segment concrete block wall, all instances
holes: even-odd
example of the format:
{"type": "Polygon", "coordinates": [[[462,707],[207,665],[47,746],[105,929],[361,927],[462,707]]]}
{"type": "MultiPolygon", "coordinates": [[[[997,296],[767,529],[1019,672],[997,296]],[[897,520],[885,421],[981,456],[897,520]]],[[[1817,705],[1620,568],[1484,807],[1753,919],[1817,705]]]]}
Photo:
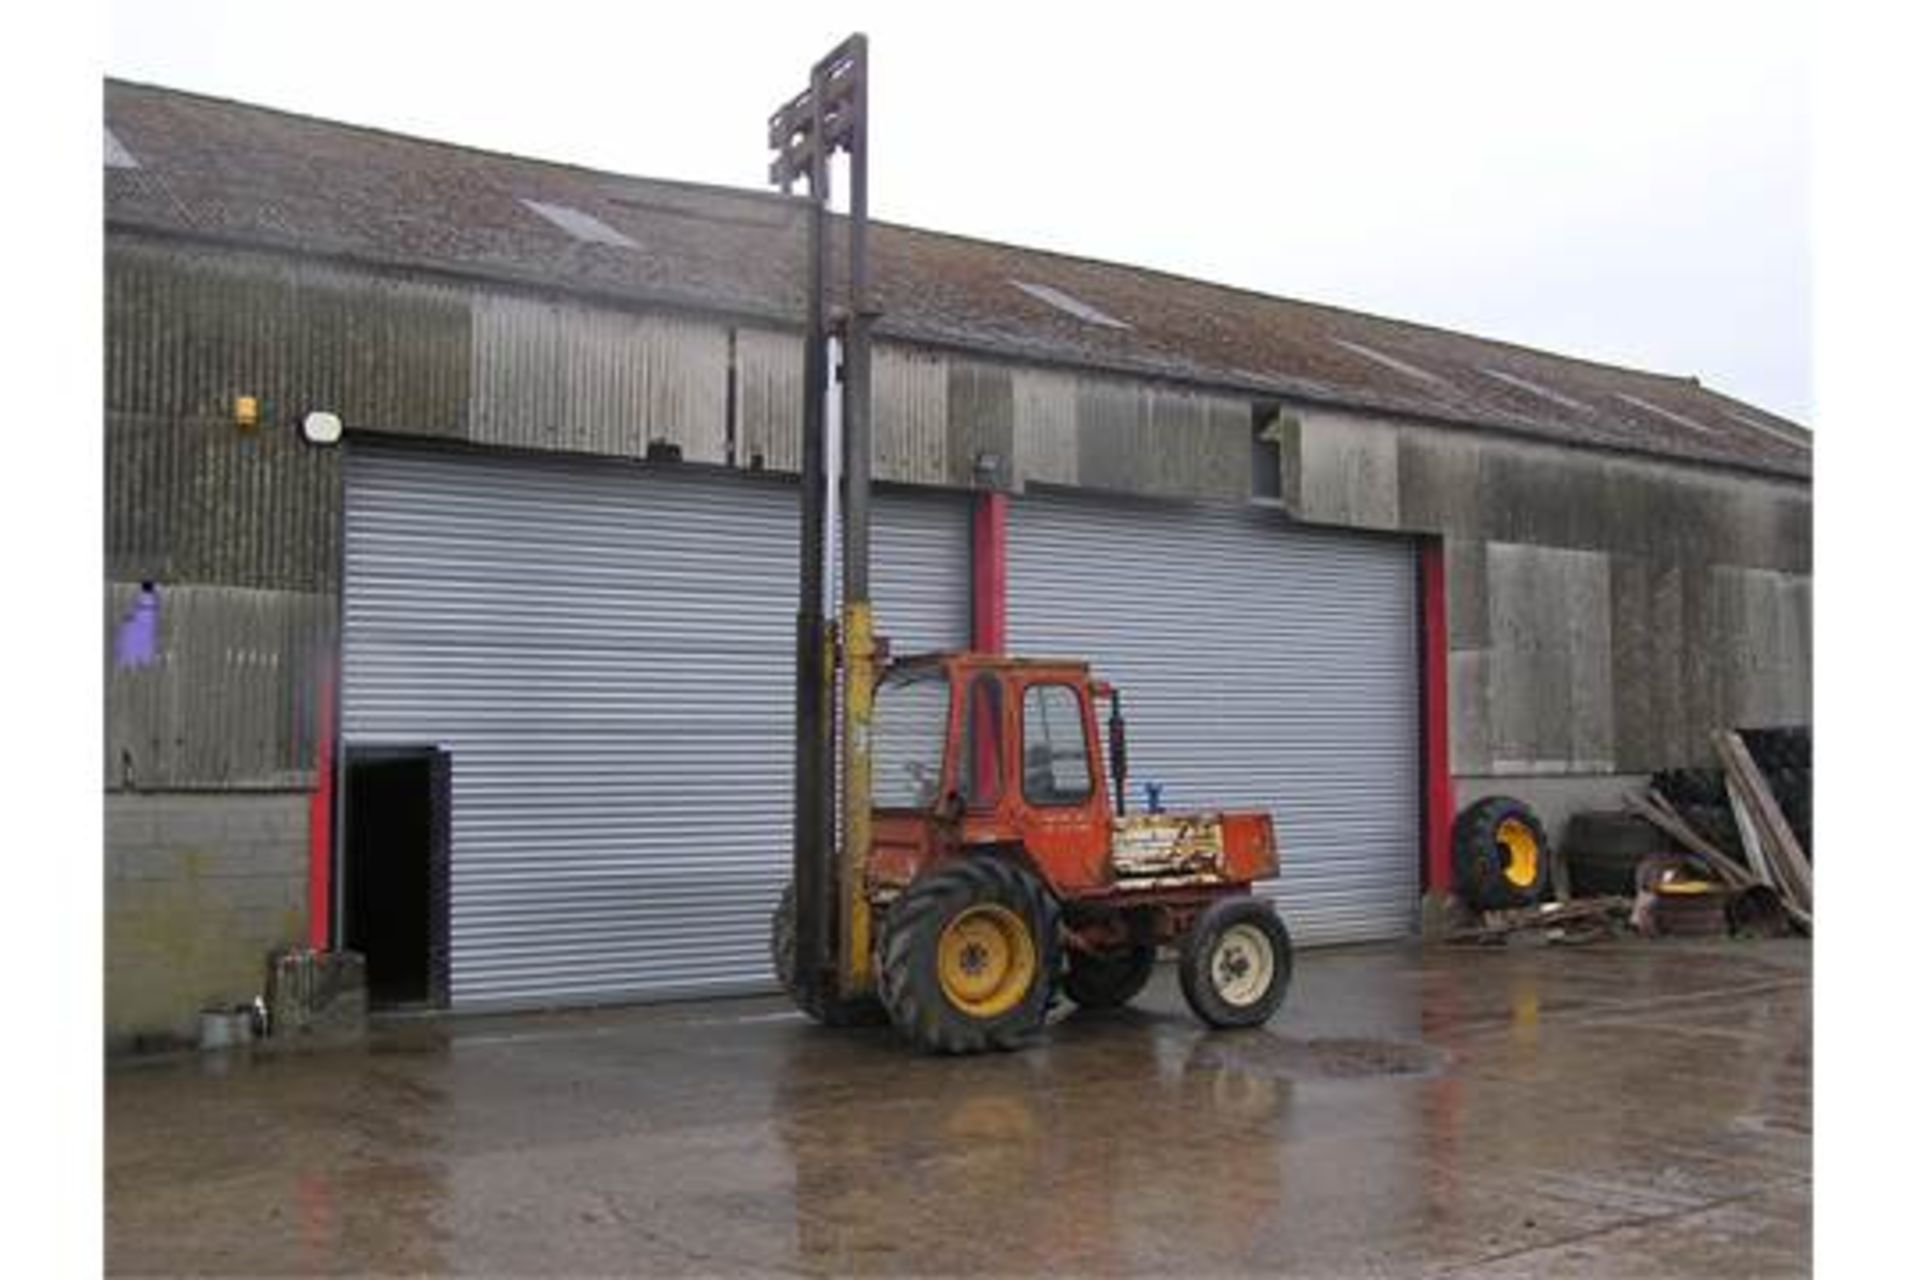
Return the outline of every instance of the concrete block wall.
{"type": "Polygon", "coordinates": [[[239,1003],[264,991],[269,951],[305,941],[309,795],[304,792],[222,793],[118,793],[105,796],[105,1003],[107,1046],[110,1053],[193,1041],[200,1008],[213,1003],[239,1003]]]}

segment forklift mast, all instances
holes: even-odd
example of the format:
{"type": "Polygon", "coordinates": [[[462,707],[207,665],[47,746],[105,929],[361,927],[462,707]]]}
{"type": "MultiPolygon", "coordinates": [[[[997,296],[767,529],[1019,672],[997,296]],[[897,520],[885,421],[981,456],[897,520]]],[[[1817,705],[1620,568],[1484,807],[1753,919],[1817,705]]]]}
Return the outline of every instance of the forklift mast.
{"type": "Polygon", "coordinates": [[[805,354],[800,537],[800,597],[796,623],[793,839],[797,984],[810,995],[848,997],[872,990],[869,904],[860,890],[871,840],[871,724],[877,657],[869,578],[871,308],[867,288],[867,40],[856,33],[814,65],[808,87],[776,111],[769,122],[770,180],[787,193],[804,177],[809,205],[809,304],[805,354]],[[841,487],[842,606],[837,630],[824,617],[824,557],[829,542],[826,407],[831,383],[826,342],[835,328],[842,340],[841,487]],[[832,157],[843,150],[849,157],[850,195],[846,307],[835,317],[829,306],[831,240],[827,232],[832,157]],[[840,824],[833,795],[835,686],[842,686],[840,824]]]}

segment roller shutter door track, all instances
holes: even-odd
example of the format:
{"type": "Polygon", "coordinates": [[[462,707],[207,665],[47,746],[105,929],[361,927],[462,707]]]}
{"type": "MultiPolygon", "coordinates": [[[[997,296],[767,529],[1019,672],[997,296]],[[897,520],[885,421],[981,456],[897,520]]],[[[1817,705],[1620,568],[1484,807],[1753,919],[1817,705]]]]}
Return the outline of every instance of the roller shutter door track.
{"type": "Polygon", "coordinates": [[[1296,941],[1307,945],[1405,937],[1418,923],[1418,684],[1414,554],[1405,542],[1302,528],[1269,511],[1029,496],[1010,503],[1009,631],[1016,654],[1091,658],[1097,673],[1122,687],[1128,718],[1133,802],[1147,779],[1161,782],[1168,808],[1242,807],[1271,809],[1283,850],[1281,878],[1270,886],[1296,941]]]}
{"type": "MultiPolygon", "coordinates": [[[[792,641],[797,584],[797,489],[789,482],[587,460],[530,458],[355,443],[347,452],[342,734],[348,744],[434,743],[452,751],[451,1000],[456,1009],[578,1003],[772,989],[766,921],[790,867],[792,641]]],[[[962,496],[881,491],[874,506],[876,616],[899,650],[963,646],[968,630],[968,508],[962,496]]]]}

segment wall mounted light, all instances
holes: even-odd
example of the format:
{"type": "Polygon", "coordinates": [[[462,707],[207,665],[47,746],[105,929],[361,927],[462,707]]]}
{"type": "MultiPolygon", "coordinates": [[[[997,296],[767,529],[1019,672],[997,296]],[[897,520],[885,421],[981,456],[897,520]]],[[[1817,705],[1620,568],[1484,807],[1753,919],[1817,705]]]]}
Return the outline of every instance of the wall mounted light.
{"type": "Polygon", "coordinates": [[[259,424],[259,403],[256,397],[249,395],[241,395],[234,398],[232,408],[234,422],[241,430],[250,431],[259,424]]]}
{"type": "Polygon", "coordinates": [[[302,437],[310,444],[318,446],[331,446],[339,443],[343,433],[343,425],[338,415],[324,411],[311,411],[303,417],[300,427],[302,437]]]}
{"type": "Polygon", "coordinates": [[[973,462],[973,471],[975,482],[979,487],[990,490],[1004,489],[1007,479],[1007,461],[1000,453],[983,450],[976,453],[973,462]]]}

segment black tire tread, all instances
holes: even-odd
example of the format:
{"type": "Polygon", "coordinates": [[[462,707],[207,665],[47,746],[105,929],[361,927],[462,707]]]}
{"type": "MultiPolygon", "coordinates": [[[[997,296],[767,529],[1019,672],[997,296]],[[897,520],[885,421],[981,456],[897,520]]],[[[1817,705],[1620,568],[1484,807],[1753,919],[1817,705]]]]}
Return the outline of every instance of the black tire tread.
{"type": "Polygon", "coordinates": [[[1040,1031],[1057,989],[1060,960],[1059,909],[1052,896],[1029,872],[1005,858],[976,854],[956,860],[917,879],[890,908],[882,932],[878,972],[879,998],[896,1030],[917,1047],[935,1053],[962,1054],[1019,1048],[1040,1031]],[[1019,909],[1035,933],[1037,971],[1034,991],[1011,1011],[988,1020],[973,1020],[953,1009],[940,995],[937,983],[926,978],[929,967],[918,963],[929,956],[943,922],[964,905],[986,900],[1019,909]]]}
{"type": "Polygon", "coordinates": [[[1122,1007],[1138,996],[1151,978],[1157,956],[1156,948],[1150,944],[1137,944],[1112,953],[1092,954],[1075,952],[1067,955],[1062,985],[1065,995],[1082,1009],[1092,1011],[1122,1007]]]}
{"type": "Polygon", "coordinates": [[[1541,898],[1550,883],[1551,850],[1543,826],[1529,805],[1511,796],[1490,796],[1477,801],[1459,814],[1453,828],[1453,865],[1458,892],[1470,907],[1481,911],[1531,906],[1541,898]],[[1503,873],[1503,855],[1495,835],[1500,824],[1515,818],[1529,825],[1540,852],[1533,884],[1516,887],[1503,873]]]}
{"type": "Polygon", "coordinates": [[[794,1005],[814,1021],[831,1028],[863,1027],[884,1025],[888,1020],[886,1011],[877,997],[871,996],[846,999],[817,994],[809,996],[799,991],[794,981],[795,913],[795,890],[790,882],[785,888],[772,919],[770,950],[777,979],[794,1005]]]}
{"type": "Polygon", "coordinates": [[[1622,810],[1590,810],[1573,813],[1569,819],[1563,847],[1570,859],[1579,856],[1616,856],[1637,858],[1649,854],[1669,851],[1672,840],[1638,814],[1622,810]]]}
{"type": "Polygon", "coordinates": [[[1182,993],[1191,1011],[1210,1026],[1224,1031],[1257,1027],[1269,1021],[1285,999],[1292,977],[1292,952],[1289,934],[1271,901],[1250,895],[1238,895],[1217,900],[1203,911],[1180,944],[1179,976],[1182,993]],[[1230,927],[1243,922],[1258,922],[1274,944],[1276,972],[1273,982],[1260,1001],[1245,1007],[1231,1006],[1221,999],[1213,987],[1211,957],[1213,942],[1230,927]]]}

